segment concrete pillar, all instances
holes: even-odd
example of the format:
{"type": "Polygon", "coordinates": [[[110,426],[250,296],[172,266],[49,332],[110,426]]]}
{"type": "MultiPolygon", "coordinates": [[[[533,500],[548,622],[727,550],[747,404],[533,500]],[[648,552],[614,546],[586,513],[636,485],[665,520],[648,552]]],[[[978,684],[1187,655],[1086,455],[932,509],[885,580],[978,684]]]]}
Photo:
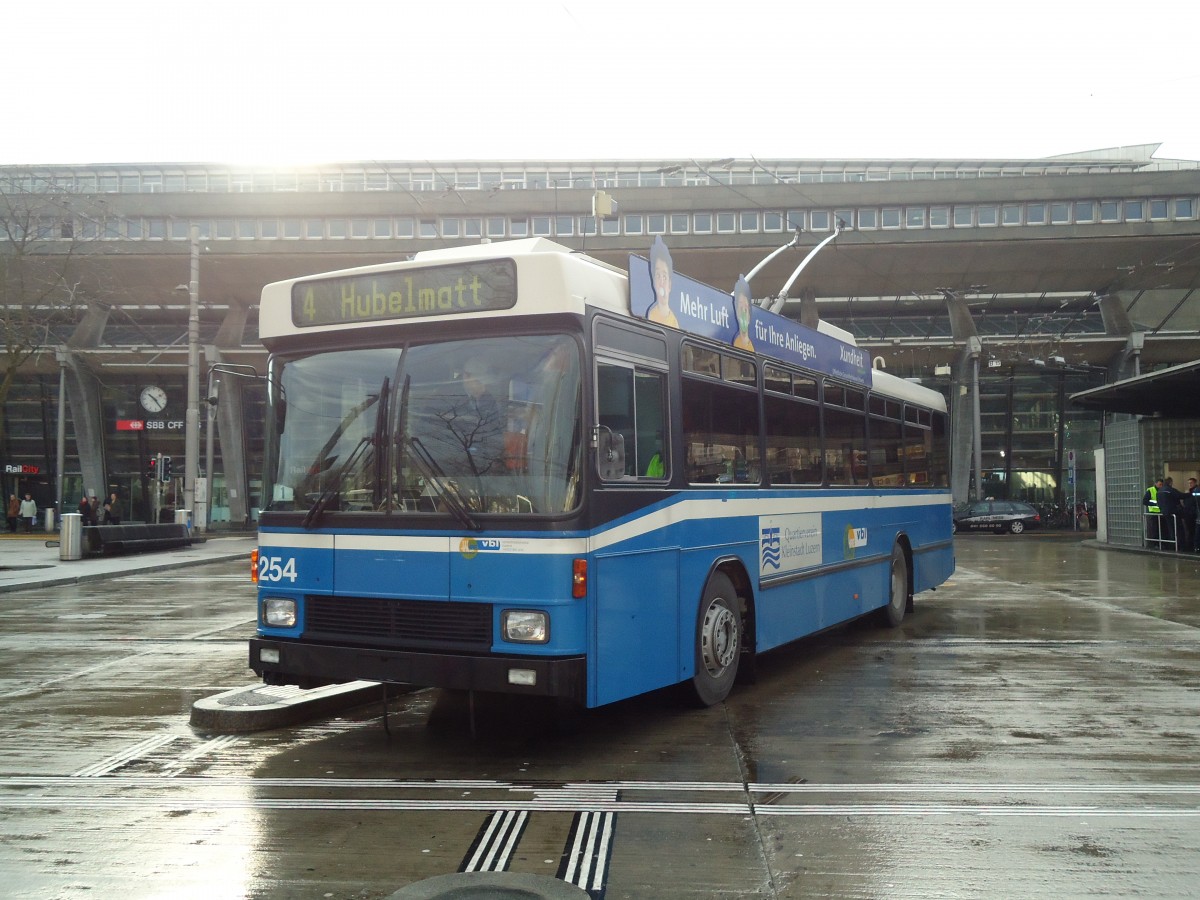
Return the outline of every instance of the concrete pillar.
{"type": "MultiPolygon", "coordinates": [[[[99,346],[110,313],[107,307],[92,304],[68,340],[65,349],[58,353],[58,363],[64,368],[66,394],[73,424],[84,489],[95,492],[99,498],[108,494],[108,483],[105,458],[105,433],[101,407],[99,399],[100,385],[83,356],[72,351],[99,346]]],[[[63,497],[64,508],[78,502],[78,498],[63,497]]]]}
{"type": "MultiPolygon", "coordinates": [[[[213,374],[214,382],[219,382],[218,402],[215,419],[221,454],[223,476],[227,493],[231,524],[246,524],[249,520],[248,476],[245,447],[244,416],[244,377],[219,373],[213,374]]],[[[242,344],[248,313],[248,306],[233,301],[216,335],[211,358],[205,358],[209,366],[223,361],[221,349],[236,349],[242,344]]],[[[213,486],[213,473],[209,473],[209,489],[211,498],[213,486]]]]}

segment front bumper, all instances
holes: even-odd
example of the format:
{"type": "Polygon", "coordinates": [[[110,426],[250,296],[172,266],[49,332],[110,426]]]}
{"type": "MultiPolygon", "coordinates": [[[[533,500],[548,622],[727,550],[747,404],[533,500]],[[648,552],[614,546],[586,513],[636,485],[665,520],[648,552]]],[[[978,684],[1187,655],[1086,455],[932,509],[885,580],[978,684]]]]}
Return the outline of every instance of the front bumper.
{"type": "Polygon", "coordinates": [[[350,646],[276,639],[254,638],[249,644],[249,666],[268,684],[294,684],[306,687],[360,680],[454,689],[560,697],[582,704],[586,702],[586,659],[582,656],[557,658],[437,653],[350,646]],[[278,652],[279,662],[262,662],[261,651],[265,648],[278,652]],[[533,672],[532,683],[512,683],[511,670],[519,670],[525,682],[533,672]]]}

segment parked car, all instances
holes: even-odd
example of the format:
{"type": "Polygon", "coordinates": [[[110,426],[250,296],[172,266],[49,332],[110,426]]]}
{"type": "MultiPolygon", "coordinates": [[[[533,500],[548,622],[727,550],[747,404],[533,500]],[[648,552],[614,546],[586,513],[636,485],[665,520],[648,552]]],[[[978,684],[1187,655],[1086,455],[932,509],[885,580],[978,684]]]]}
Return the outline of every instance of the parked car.
{"type": "Polygon", "coordinates": [[[1017,535],[1028,529],[1041,527],[1040,513],[1031,505],[1016,501],[1001,501],[989,500],[972,503],[955,509],[953,516],[953,528],[955,532],[969,530],[989,530],[999,533],[1007,531],[1017,535]]]}

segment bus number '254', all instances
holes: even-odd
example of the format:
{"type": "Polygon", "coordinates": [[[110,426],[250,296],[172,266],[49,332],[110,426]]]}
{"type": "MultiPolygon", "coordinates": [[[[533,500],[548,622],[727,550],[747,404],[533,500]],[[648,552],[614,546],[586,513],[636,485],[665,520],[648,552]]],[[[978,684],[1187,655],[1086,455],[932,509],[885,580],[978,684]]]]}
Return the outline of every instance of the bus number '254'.
{"type": "Polygon", "coordinates": [[[259,561],[259,580],[263,582],[280,582],[284,580],[294,583],[297,577],[295,559],[294,557],[282,558],[284,557],[260,556],[259,561]]]}

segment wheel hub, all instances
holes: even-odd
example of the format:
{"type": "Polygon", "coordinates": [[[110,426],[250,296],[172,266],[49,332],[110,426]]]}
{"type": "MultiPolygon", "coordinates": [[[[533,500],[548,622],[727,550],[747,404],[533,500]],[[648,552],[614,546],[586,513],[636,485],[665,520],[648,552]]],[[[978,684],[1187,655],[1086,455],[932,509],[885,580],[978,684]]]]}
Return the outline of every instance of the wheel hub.
{"type": "Polygon", "coordinates": [[[738,651],[738,634],[736,620],[734,614],[724,606],[713,603],[706,612],[702,629],[702,658],[707,671],[715,677],[732,664],[738,651]]]}

